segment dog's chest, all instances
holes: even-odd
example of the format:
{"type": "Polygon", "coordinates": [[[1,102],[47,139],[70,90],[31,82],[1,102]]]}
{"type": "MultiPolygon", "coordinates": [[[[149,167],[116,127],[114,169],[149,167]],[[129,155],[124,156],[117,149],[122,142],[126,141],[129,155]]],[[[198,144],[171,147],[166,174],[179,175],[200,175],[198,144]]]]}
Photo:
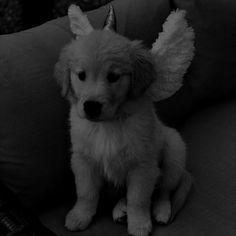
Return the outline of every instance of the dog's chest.
{"type": "Polygon", "coordinates": [[[79,124],[71,129],[72,135],[73,151],[78,151],[95,162],[97,166],[105,177],[117,184],[122,184],[124,181],[129,167],[134,161],[133,148],[133,144],[134,138],[130,137],[129,132],[125,126],[119,125],[107,125],[93,124],[83,121],[83,124],[79,124]]]}

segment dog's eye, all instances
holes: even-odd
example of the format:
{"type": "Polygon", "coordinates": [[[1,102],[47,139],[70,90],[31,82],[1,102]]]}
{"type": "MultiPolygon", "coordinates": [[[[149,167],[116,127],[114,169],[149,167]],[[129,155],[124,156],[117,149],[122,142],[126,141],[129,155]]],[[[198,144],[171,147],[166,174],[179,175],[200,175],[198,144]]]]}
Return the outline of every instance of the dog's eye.
{"type": "Polygon", "coordinates": [[[78,77],[81,81],[85,81],[86,77],[86,75],[85,71],[82,71],[78,73],[78,77]]]}
{"type": "Polygon", "coordinates": [[[109,83],[114,83],[118,81],[120,77],[119,75],[112,72],[111,72],[107,75],[107,79],[109,83]]]}

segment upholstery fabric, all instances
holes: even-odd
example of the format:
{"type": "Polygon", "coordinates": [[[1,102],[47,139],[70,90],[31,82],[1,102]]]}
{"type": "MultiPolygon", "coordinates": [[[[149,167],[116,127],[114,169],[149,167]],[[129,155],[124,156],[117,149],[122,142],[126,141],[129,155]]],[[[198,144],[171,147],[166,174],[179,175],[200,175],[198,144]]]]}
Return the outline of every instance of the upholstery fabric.
{"type": "MultiPolygon", "coordinates": [[[[54,66],[58,58],[61,48],[71,40],[72,36],[70,32],[68,19],[65,17],[54,20],[35,28],[13,34],[0,36],[0,152],[0,178],[10,189],[18,195],[23,203],[30,207],[39,207],[51,202],[50,199],[64,198],[67,186],[72,182],[69,161],[69,155],[70,145],[68,135],[68,104],[61,96],[59,87],[53,77],[54,66]]],[[[163,22],[168,14],[168,3],[164,0],[117,0],[113,2],[118,19],[118,31],[131,37],[143,39],[148,46],[153,42],[163,22]]],[[[107,5],[101,8],[88,13],[91,21],[95,28],[101,28],[108,9],[107,5]]]]}
{"type": "Polygon", "coordinates": [[[187,17],[190,23],[195,30],[196,38],[195,44],[196,48],[196,55],[187,75],[188,81],[190,85],[194,102],[200,103],[213,102],[215,100],[219,100],[226,96],[234,95],[236,91],[236,56],[235,58],[236,50],[236,27],[235,29],[236,21],[236,0],[230,0],[225,1],[219,0],[174,0],[177,8],[186,9],[187,11],[187,17]]]}
{"type": "MultiPolygon", "coordinates": [[[[235,214],[236,210],[236,157],[236,99],[226,103],[220,104],[206,109],[193,115],[180,130],[187,144],[188,156],[187,167],[192,174],[194,179],[194,185],[187,202],[185,206],[177,216],[172,224],[165,226],[154,225],[154,230],[152,235],[161,236],[206,236],[210,235],[219,236],[225,235],[230,236],[236,235],[236,228],[235,226],[236,218],[235,214]]],[[[106,208],[105,202],[100,207],[98,215],[94,220],[89,229],[78,233],[78,235],[85,236],[90,236],[111,235],[116,236],[127,235],[126,226],[113,223],[111,213],[112,203],[106,208]]],[[[64,236],[77,235],[68,231],[64,227],[64,218],[73,203],[68,203],[56,208],[53,208],[41,214],[40,217],[43,223],[59,235],[64,236]]]]}
{"type": "Polygon", "coordinates": [[[9,188],[18,194],[23,202],[27,205],[37,205],[38,203],[54,193],[62,194],[63,189],[59,187],[63,182],[67,175],[69,163],[68,154],[68,141],[64,141],[67,134],[66,122],[68,110],[67,105],[60,95],[60,91],[52,77],[54,65],[57,59],[59,48],[68,41],[70,37],[70,33],[50,23],[33,29],[14,34],[0,36],[0,105],[1,109],[0,122],[0,178],[9,188]]]}

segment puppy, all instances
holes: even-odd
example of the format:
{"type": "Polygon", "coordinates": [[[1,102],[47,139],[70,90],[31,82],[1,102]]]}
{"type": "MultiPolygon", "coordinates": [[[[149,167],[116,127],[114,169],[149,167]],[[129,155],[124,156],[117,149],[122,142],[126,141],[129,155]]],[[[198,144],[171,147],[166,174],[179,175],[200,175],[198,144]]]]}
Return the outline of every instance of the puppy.
{"type": "Polygon", "coordinates": [[[155,64],[152,54],[138,41],[132,41],[106,28],[106,30],[91,30],[70,43],[63,49],[55,69],[55,74],[58,82],[62,87],[62,92],[70,102],[70,128],[72,148],[71,166],[74,174],[77,193],[77,200],[74,206],[67,216],[65,226],[70,230],[84,230],[88,226],[96,212],[97,205],[101,188],[105,180],[111,181],[118,186],[125,186],[127,190],[127,196],[119,201],[113,211],[113,220],[118,221],[127,213],[128,231],[133,236],[147,236],[152,230],[151,211],[151,200],[154,190],[158,185],[158,192],[153,201],[152,212],[155,219],[161,223],[167,223],[184,203],[191,185],[191,177],[185,169],[185,144],[177,131],[164,125],[157,117],[148,89],[154,81],[158,79],[158,74],[155,68],[155,64]]]}

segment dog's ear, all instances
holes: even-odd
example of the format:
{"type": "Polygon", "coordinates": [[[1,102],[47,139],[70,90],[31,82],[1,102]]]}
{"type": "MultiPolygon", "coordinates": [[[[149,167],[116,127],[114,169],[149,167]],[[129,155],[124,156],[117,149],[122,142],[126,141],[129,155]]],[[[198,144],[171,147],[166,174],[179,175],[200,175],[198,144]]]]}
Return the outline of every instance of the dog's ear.
{"type": "Polygon", "coordinates": [[[68,9],[68,15],[70,23],[70,26],[71,30],[76,36],[77,37],[81,36],[86,35],[93,31],[93,28],[88,19],[86,15],[86,14],[83,13],[79,6],[72,4],[68,9]]]}
{"type": "Polygon", "coordinates": [[[62,94],[63,96],[67,96],[69,94],[70,88],[70,78],[69,61],[68,54],[67,49],[68,51],[67,45],[61,52],[59,59],[55,66],[54,71],[54,76],[56,79],[58,83],[62,88],[62,94]]]}
{"type": "Polygon", "coordinates": [[[130,96],[132,98],[136,98],[143,94],[146,90],[156,78],[156,72],[153,58],[149,50],[145,49],[141,42],[139,41],[132,41],[131,44],[131,51],[130,51],[133,70],[131,77],[131,81],[130,96]]]}

